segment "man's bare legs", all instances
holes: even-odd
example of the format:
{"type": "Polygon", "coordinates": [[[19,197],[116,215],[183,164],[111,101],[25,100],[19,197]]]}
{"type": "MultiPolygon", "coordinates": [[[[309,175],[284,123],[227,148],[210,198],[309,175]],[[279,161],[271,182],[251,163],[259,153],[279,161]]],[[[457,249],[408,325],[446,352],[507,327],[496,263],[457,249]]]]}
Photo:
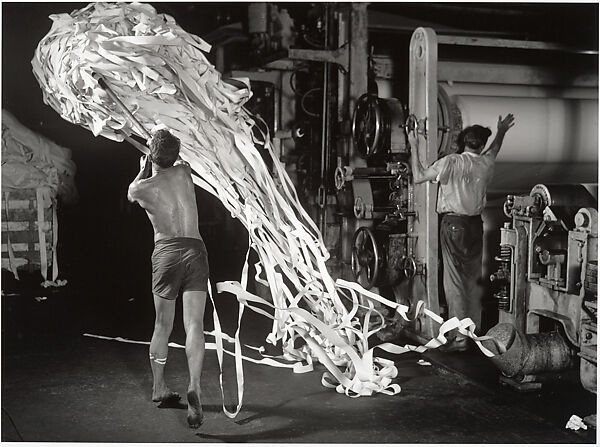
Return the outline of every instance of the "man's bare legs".
{"type": "Polygon", "coordinates": [[[156,402],[161,402],[179,399],[179,395],[173,392],[167,387],[164,376],[164,370],[168,355],[168,342],[173,326],[175,310],[175,300],[167,300],[154,294],[155,313],[156,313],[154,329],[149,351],[150,357],[150,361],[153,377],[153,383],[152,400],[156,402]]]}
{"type": "Polygon", "coordinates": [[[188,414],[187,418],[189,426],[196,429],[202,422],[203,416],[202,407],[200,399],[201,394],[200,383],[205,347],[204,330],[203,323],[206,298],[206,292],[194,291],[183,291],[183,317],[186,334],[186,353],[188,364],[190,379],[187,396],[188,402],[188,414]]]}

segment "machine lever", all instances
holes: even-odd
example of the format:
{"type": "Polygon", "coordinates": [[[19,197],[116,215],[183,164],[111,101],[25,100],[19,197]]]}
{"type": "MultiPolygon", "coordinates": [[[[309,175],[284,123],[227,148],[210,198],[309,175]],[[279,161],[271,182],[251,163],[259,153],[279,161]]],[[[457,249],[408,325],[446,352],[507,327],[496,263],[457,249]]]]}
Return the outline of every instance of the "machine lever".
{"type": "MultiPolygon", "coordinates": [[[[138,128],[146,139],[150,139],[151,135],[139,121],[134,116],[124,103],[122,102],[103,77],[94,71],[91,76],[96,79],[101,88],[106,91],[108,95],[123,111],[132,121],[138,128]]],[[[150,149],[135,140],[120,129],[120,132],[128,142],[143,153],[148,154],[150,149]]],[[[197,172],[192,168],[192,173],[197,176],[199,176],[197,172]]],[[[178,156],[178,160],[181,160],[181,156],[178,156]]]]}

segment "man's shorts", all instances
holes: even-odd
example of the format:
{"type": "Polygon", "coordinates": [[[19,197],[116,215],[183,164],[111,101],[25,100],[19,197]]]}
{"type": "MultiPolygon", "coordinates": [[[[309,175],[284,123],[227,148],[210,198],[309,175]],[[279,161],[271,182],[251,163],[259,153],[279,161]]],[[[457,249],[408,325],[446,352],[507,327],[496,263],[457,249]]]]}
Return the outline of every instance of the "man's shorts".
{"type": "Polygon", "coordinates": [[[209,266],[206,249],[202,239],[180,237],[156,240],[152,258],[152,290],[154,294],[166,299],[176,299],[180,291],[208,291],[209,266]]]}

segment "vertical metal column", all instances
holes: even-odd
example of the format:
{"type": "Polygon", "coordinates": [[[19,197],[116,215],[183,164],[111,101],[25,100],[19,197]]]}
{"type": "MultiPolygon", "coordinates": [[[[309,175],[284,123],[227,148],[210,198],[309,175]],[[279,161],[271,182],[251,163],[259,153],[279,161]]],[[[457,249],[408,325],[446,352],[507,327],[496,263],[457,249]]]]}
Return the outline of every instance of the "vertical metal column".
{"type": "MultiPolygon", "coordinates": [[[[350,13],[350,59],[348,101],[349,117],[351,120],[358,98],[367,92],[368,76],[367,70],[368,64],[368,28],[367,3],[352,3],[350,13]]],[[[353,180],[352,185],[354,197],[373,197],[371,185],[368,179],[353,180]]],[[[367,167],[366,159],[361,158],[356,152],[351,138],[348,163],[352,168],[361,167],[367,167]]]]}
{"type": "Polygon", "coordinates": [[[348,105],[351,116],[356,104],[356,102],[361,95],[367,92],[368,43],[368,28],[367,3],[352,3],[351,7],[350,26],[350,38],[349,42],[350,48],[349,95],[348,105]]]}
{"type": "MultiPolygon", "coordinates": [[[[419,28],[413,33],[410,44],[409,79],[409,110],[419,121],[423,120],[424,124],[418,135],[419,143],[420,159],[429,165],[437,160],[438,149],[437,82],[437,38],[432,28],[419,28]]],[[[424,299],[428,308],[439,315],[439,299],[438,276],[439,259],[438,246],[438,216],[436,210],[437,184],[427,182],[414,186],[415,209],[416,215],[413,228],[409,228],[409,237],[413,238],[415,260],[424,266],[423,274],[415,276],[415,281],[424,280],[426,296],[413,296],[413,300],[424,299]]],[[[435,323],[430,318],[423,318],[416,329],[420,335],[430,338],[436,333],[435,323]]]]}
{"type": "MultiPolygon", "coordinates": [[[[350,119],[351,115],[349,108],[349,89],[348,74],[338,70],[337,75],[337,99],[337,115],[339,123],[350,119]]],[[[336,11],[337,19],[337,46],[350,45],[351,36],[350,25],[350,7],[339,6],[336,11]]]]}
{"type": "MultiPolygon", "coordinates": [[[[350,132],[352,116],[358,99],[367,92],[368,36],[367,3],[354,3],[339,4],[338,11],[338,46],[347,46],[349,54],[349,60],[347,73],[338,73],[338,121],[343,125],[339,128],[344,134],[344,139],[339,142],[338,158],[337,165],[341,167],[347,165],[354,167],[366,167],[366,161],[356,154],[350,132]]],[[[345,278],[355,280],[350,267],[352,235],[359,224],[354,216],[343,216],[342,220],[341,243],[341,259],[346,263],[345,278]]],[[[353,180],[352,185],[353,197],[362,196],[373,196],[369,180],[353,180]]]]}
{"type": "MultiPolygon", "coordinates": [[[[329,183],[326,177],[328,173],[328,169],[329,151],[332,150],[329,143],[329,127],[330,123],[329,114],[329,68],[330,66],[328,62],[323,62],[323,69],[322,105],[321,122],[321,146],[320,169],[320,183],[317,195],[317,205],[320,207],[319,212],[318,223],[321,234],[327,240],[328,221],[327,217],[328,193],[327,183],[329,183]]],[[[329,7],[326,3],[324,17],[325,48],[329,50],[329,23],[330,19],[329,14],[330,12],[329,7]]]]}

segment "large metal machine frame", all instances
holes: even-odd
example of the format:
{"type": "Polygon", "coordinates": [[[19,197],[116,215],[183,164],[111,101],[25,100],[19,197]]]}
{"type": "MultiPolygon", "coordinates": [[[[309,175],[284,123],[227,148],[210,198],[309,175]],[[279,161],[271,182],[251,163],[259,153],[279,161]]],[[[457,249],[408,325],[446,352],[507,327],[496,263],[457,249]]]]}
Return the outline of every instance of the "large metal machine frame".
{"type": "Polygon", "coordinates": [[[580,356],[580,376],[582,385],[590,391],[596,392],[596,358],[598,227],[596,201],[583,185],[535,185],[528,196],[509,195],[504,206],[505,213],[511,220],[500,229],[500,255],[496,258],[499,263],[499,270],[490,279],[500,284],[498,292],[499,324],[487,333],[505,342],[508,351],[493,359],[502,372],[501,380],[518,389],[536,389],[541,387],[540,374],[564,370],[571,366],[573,354],[580,356]]]}
{"type": "MultiPolygon", "coordinates": [[[[409,111],[419,139],[420,158],[429,165],[438,159],[438,133],[437,42],[435,31],[427,28],[419,28],[413,33],[410,44],[409,79],[409,111]]],[[[429,181],[414,186],[416,216],[413,225],[408,228],[409,237],[416,240],[414,255],[418,263],[423,264],[422,275],[424,276],[426,296],[416,296],[411,298],[425,300],[427,308],[436,314],[440,313],[439,299],[438,270],[439,257],[438,248],[438,216],[436,212],[437,186],[429,181]]],[[[433,319],[423,319],[416,329],[416,334],[420,333],[428,338],[433,337],[435,331],[433,319]]]]}
{"type": "MultiPolygon", "coordinates": [[[[236,71],[233,75],[272,83],[276,92],[274,142],[283,163],[297,141],[295,133],[304,131],[295,127],[294,104],[297,99],[287,85],[300,63],[322,64],[322,79],[314,75],[312,82],[322,82],[323,97],[319,135],[319,151],[321,185],[307,205],[318,223],[332,255],[329,266],[332,275],[358,281],[365,287],[409,306],[422,299],[431,311],[443,315],[439,277],[440,259],[438,245],[437,184],[413,184],[405,131],[415,128],[419,139],[420,158],[428,164],[455,150],[455,138],[465,124],[456,99],[449,96],[455,81],[476,86],[517,87],[515,91],[538,89],[544,94],[546,87],[567,78],[573,88],[597,88],[597,77],[577,70],[575,66],[553,67],[480,63],[438,59],[438,47],[499,49],[538,52],[570,52],[574,50],[551,43],[467,36],[438,35],[432,28],[416,28],[409,42],[408,105],[393,97],[379,97],[373,90],[373,79],[388,81],[396,76],[392,58],[369,53],[369,25],[366,3],[350,3],[324,6],[326,48],[286,48],[283,55],[266,62],[255,70],[236,71]],[[331,180],[322,176],[334,170],[331,180]]],[[[505,292],[498,291],[500,323],[513,326],[534,357],[545,350],[560,352],[559,367],[563,367],[574,349],[578,351],[587,373],[582,373],[582,382],[591,383],[591,374],[595,372],[595,313],[581,310],[582,303],[592,303],[577,285],[597,246],[597,226],[591,206],[570,210],[570,219],[589,219],[586,225],[564,224],[564,214],[551,220],[549,210],[557,209],[555,204],[530,214],[507,215],[512,219],[509,227],[498,229],[502,239],[499,270],[495,279],[509,278],[505,292]],[[550,223],[563,225],[568,254],[531,252],[536,240],[550,223]],[[557,322],[565,337],[545,336],[547,321],[557,322]],[[534,257],[552,272],[542,279],[539,264],[531,270],[534,257]],[[556,281],[566,274],[564,284],[556,281]]],[[[431,319],[416,314],[414,322],[405,322],[392,312],[387,314],[387,328],[376,335],[393,338],[402,333],[422,342],[437,334],[438,327],[431,319]]],[[[503,194],[524,192],[511,190],[511,185],[504,185],[503,194]]],[[[523,203],[534,199],[516,199],[512,201],[523,203]]]]}

